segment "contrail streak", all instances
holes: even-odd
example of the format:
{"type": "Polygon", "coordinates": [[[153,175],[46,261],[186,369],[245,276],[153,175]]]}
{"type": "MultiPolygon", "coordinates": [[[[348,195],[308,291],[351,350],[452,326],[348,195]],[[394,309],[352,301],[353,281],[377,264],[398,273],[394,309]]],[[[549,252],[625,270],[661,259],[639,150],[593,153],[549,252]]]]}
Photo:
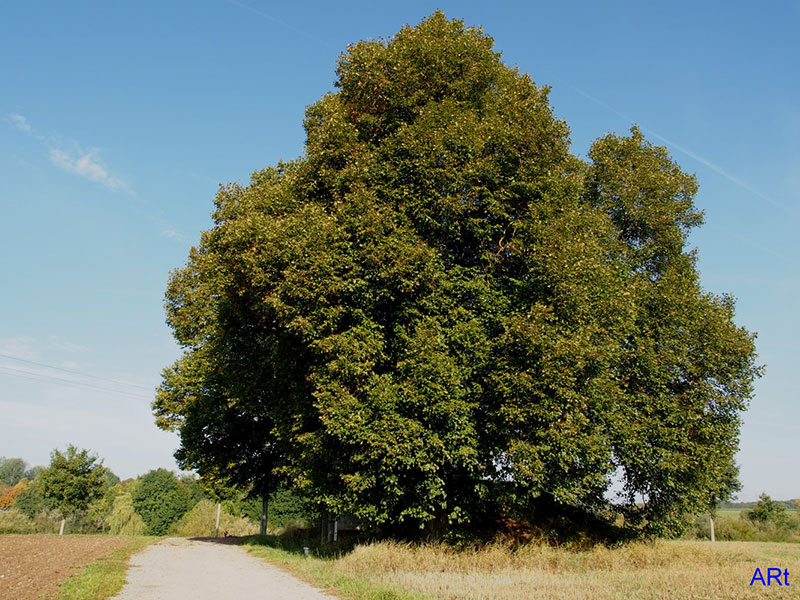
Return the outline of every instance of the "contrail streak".
{"type": "MultiPolygon", "coordinates": [[[[641,129],[653,137],[694,159],[730,181],[748,191],[759,198],[782,210],[792,216],[797,216],[794,210],[782,203],[777,201],[758,190],[746,182],[705,158],[690,150],[662,136],[654,131],[641,125],[641,129]]],[[[634,124],[635,120],[624,114],[593,96],[578,88],[573,87],[574,91],[600,106],[630,122],[634,124]]]]}
{"type": "Polygon", "coordinates": [[[229,4],[231,4],[267,19],[293,32],[313,40],[319,41],[319,38],[297,28],[285,22],[257,9],[245,4],[239,2],[235,0],[227,0],[229,4]]]}

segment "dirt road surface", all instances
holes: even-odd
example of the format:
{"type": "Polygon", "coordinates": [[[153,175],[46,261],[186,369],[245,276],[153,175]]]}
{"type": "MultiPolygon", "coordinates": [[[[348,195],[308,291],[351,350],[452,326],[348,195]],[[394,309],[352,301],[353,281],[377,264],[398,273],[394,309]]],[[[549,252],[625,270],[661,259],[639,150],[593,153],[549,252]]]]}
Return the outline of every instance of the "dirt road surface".
{"type": "Polygon", "coordinates": [[[132,557],[127,576],[127,583],[114,599],[119,600],[221,600],[229,599],[244,600],[334,600],[333,596],[324,593],[271,565],[249,554],[242,548],[233,545],[209,541],[200,541],[181,538],[168,538],[132,557]]]}

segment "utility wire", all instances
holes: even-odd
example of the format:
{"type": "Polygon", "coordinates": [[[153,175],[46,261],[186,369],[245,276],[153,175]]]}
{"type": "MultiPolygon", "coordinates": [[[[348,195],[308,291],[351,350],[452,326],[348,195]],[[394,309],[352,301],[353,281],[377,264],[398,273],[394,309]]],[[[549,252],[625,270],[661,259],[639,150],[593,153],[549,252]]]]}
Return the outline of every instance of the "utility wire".
{"type": "Polygon", "coordinates": [[[4,365],[0,365],[0,374],[8,375],[48,383],[54,383],[56,382],[86,389],[105,392],[142,400],[151,400],[152,398],[128,392],[102,387],[67,379],[35,373],[18,369],[4,365]]]}
{"type": "Polygon", "coordinates": [[[153,390],[146,386],[121,381],[89,374],[77,371],[67,369],[47,364],[20,358],[9,355],[0,354],[0,357],[18,361],[68,373],[90,378],[122,385],[134,387],[149,391],[153,390]]]}

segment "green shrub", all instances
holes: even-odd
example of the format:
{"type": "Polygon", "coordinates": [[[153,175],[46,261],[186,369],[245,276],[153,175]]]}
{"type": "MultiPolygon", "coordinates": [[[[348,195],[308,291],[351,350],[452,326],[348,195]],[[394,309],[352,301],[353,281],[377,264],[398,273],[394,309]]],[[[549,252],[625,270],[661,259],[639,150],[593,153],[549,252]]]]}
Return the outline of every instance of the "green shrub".
{"type": "Polygon", "coordinates": [[[14,508],[18,510],[29,518],[34,519],[36,515],[46,510],[45,502],[39,491],[39,484],[35,481],[29,486],[23,490],[16,496],[15,501],[14,508]]]}
{"type": "Polygon", "coordinates": [[[784,504],[773,500],[766,494],[761,493],[759,500],[751,510],[743,512],[741,517],[747,519],[758,527],[764,528],[771,525],[779,529],[789,529],[791,526],[789,515],[784,504]]]}
{"type": "MultiPolygon", "coordinates": [[[[204,498],[191,510],[184,515],[170,530],[169,534],[182,537],[209,536],[215,535],[217,505],[204,498]]],[[[243,536],[258,533],[259,526],[256,522],[245,518],[238,518],[223,512],[220,519],[219,536],[243,536]]]]}
{"type": "Polygon", "coordinates": [[[36,529],[33,521],[18,510],[12,508],[4,511],[0,511],[0,534],[22,534],[33,533],[36,529]]]}
{"type": "MultiPolygon", "coordinates": [[[[800,541],[797,535],[796,521],[790,519],[780,525],[774,522],[755,523],[744,515],[740,519],[726,518],[718,518],[714,520],[715,530],[715,536],[718,541],[748,541],[771,542],[789,542],[800,541]]],[[[698,518],[688,537],[693,537],[697,539],[710,539],[710,528],[708,514],[698,518]]]]}
{"type": "Polygon", "coordinates": [[[34,515],[33,520],[36,533],[57,533],[59,529],[61,517],[58,511],[54,511],[42,510],[34,515]]]}
{"type": "Polygon", "coordinates": [[[165,535],[173,523],[177,522],[191,507],[190,495],[185,486],[180,483],[175,474],[165,469],[157,469],[149,472],[141,477],[132,495],[132,501],[133,507],[143,520],[146,526],[145,533],[149,535],[165,535]]]}
{"type": "MultiPolygon", "coordinates": [[[[269,518],[268,520],[270,527],[279,528],[295,525],[303,525],[314,522],[317,516],[305,500],[292,490],[288,489],[280,489],[271,495],[268,512],[269,518]]],[[[260,517],[260,506],[259,508],[259,519],[260,517]]]]}
{"type": "Polygon", "coordinates": [[[114,535],[135,536],[142,535],[145,528],[145,524],[141,517],[134,511],[131,494],[123,493],[114,498],[112,510],[106,521],[110,533],[114,535]]]}
{"type": "Polygon", "coordinates": [[[722,541],[756,541],[759,536],[759,531],[751,524],[741,520],[731,519],[717,519],[715,522],[715,535],[717,540],[722,541]]]}

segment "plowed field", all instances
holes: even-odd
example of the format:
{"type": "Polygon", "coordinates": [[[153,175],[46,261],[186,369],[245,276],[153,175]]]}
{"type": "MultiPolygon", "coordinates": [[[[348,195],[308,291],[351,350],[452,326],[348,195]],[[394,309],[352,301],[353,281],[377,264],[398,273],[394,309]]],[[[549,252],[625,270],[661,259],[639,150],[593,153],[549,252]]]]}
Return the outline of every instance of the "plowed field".
{"type": "Polygon", "coordinates": [[[83,566],[107,555],[129,542],[128,538],[105,536],[84,536],[23,535],[23,536],[0,536],[0,600],[37,600],[54,597],[58,591],[59,585],[69,578],[79,573],[83,566]]]}

